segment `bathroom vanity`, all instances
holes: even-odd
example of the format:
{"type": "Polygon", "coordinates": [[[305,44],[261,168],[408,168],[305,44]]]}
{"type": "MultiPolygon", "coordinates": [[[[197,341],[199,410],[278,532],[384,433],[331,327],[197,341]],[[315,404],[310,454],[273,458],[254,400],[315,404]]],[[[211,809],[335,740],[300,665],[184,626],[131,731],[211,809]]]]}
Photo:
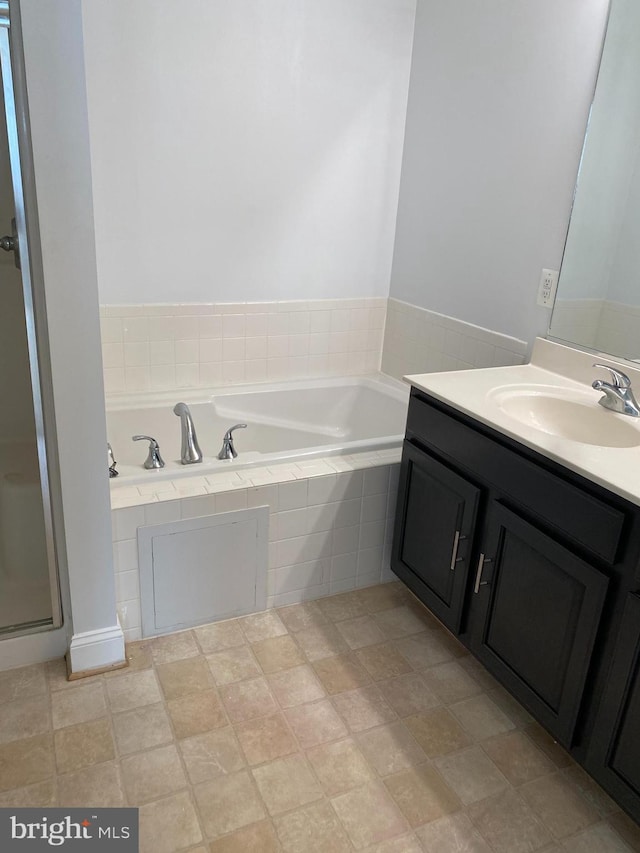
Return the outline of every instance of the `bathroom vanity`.
{"type": "Polygon", "coordinates": [[[530,366],[408,377],[412,387],[402,461],[391,568],[484,665],[636,820],[640,820],[640,484],[640,421],[609,412],[596,405],[600,396],[585,380],[596,378],[592,356],[539,340],[530,366]],[[558,358],[568,361],[568,376],[549,369],[558,358]],[[597,432],[610,426],[610,438],[597,432]]]}

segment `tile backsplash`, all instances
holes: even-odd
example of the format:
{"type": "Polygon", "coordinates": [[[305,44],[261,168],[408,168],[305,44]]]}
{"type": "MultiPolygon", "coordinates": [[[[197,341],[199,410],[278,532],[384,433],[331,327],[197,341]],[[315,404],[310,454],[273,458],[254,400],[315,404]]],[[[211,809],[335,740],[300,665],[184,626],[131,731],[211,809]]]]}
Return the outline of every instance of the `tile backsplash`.
{"type": "Polygon", "coordinates": [[[554,337],[563,340],[572,341],[605,353],[625,354],[629,358],[640,357],[640,306],[611,300],[595,299],[557,299],[554,306],[551,332],[554,337]]]}
{"type": "Polygon", "coordinates": [[[526,360],[527,342],[397,300],[373,297],[357,299],[201,304],[162,304],[104,305],[100,308],[105,391],[107,396],[135,392],[160,391],[372,373],[380,370],[399,379],[406,374],[519,364],[526,360]]]}
{"type": "Polygon", "coordinates": [[[396,378],[409,374],[513,365],[523,363],[527,356],[527,342],[397,300],[390,298],[388,302],[382,359],[382,371],[396,378]]]}
{"type": "Polygon", "coordinates": [[[208,304],[164,304],[104,305],[100,308],[105,389],[107,395],[134,392],[157,391],[369,373],[379,371],[387,300],[383,298],[208,304]]]}

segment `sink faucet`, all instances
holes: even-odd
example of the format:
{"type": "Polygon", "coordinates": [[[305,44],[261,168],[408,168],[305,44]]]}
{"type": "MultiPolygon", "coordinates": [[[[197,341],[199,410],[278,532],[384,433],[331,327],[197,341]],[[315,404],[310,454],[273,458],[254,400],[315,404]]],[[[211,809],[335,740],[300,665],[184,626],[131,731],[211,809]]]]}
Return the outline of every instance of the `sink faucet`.
{"type": "Polygon", "coordinates": [[[181,420],[181,434],[182,438],[181,451],[181,463],[184,465],[198,463],[202,461],[203,455],[199,446],[195,429],[191,414],[188,406],[183,401],[175,405],[173,411],[181,420]]]}
{"type": "Polygon", "coordinates": [[[232,434],[235,429],[248,427],[246,423],[239,423],[227,430],[223,438],[223,444],[217,458],[221,460],[226,460],[236,458],[238,454],[234,447],[233,436],[232,434]]]}
{"type": "Polygon", "coordinates": [[[602,406],[615,412],[635,417],[640,417],[640,409],[632,391],[630,378],[624,373],[607,365],[597,363],[592,366],[604,369],[610,372],[612,379],[611,383],[599,379],[593,380],[592,387],[597,390],[603,391],[604,395],[598,402],[602,406]]]}

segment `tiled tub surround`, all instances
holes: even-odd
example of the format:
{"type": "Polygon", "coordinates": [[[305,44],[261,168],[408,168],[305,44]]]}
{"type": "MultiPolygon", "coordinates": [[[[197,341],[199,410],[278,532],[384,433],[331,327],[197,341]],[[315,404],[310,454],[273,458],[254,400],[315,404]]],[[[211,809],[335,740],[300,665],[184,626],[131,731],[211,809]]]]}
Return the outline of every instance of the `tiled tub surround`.
{"type": "Polygon", "coordinates": [[[105,389],[107,394],[212,387],[219,385],[373,373],[379,370],[387,299],[383,298],[207,304],[162,304],[104,305],[100,308],[105,389]]]}
{"type": "Polygon", "coordinates": [[[399,583],[389,583],[129,645],[130,669],[68,683],[63,660],[0,673],[0,806],[140,807],[141,853],[354,853],[629,853],[640,848],[640,831],[571,759],[399,583]]]}
{"type": "Polygon", "coordinates": [[[605,353],[623,353],[630,358],[640,358],[640,306],[602,299],[575,299],[571,300],[556,300],[550,330],[553,337],[568,341],[573,341],[605,353]]]}
{"type": "Polygon", "coordinates": [[[527,345],[524,341],[391,298],[388,301],[382,359],[382,371],[395,378],[414,373],[424,373],[521,364],[526,360],[527,345]]]}
{"type": "Polygon", "coordinates": [[[581,345],[596,348],[596,341],[603,311],[604,301],[600,299],[556,299],[553,308],[552,320],[550,330],[552,336],[563,340],[580,342],[581,345]]]}
{"type": "Polygon", "coordinates": [[[141,621],[137,540],[137,527],[175,521],[258,506],[269,506],[269,559],[267,579],[267,607],[295,603],[374,584],[390,578],[389,559],[401,449],[395,449],[279,465],[268,468],[247,468],[222,474],[156,481],[136,486],[112,485],[113,546],[118,612],[127,641],[141,638],[141,621]]]}

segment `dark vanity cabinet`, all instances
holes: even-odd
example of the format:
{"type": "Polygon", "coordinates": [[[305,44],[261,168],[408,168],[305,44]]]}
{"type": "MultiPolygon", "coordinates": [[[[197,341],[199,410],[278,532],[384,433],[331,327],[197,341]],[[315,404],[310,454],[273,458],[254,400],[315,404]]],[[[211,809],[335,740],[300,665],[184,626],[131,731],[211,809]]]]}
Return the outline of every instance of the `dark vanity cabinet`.
{"type": "Polygon", "coordinates": [[[391,568],[432,611],[557,740],[562,743],[635,818],[640,820],[640,593],[637,579],[640,549],[640,509],[482,424],[413,389],[409,409],[400,478],[391,568]]]}
{"type": "Polygon", "coordinates": [[[569,746],[574,729],[608,585],[606,577],[543,531],[500,503],[495,501],[490,507],[473,590],[473,609],[470,640],[478,658],[508,687],[563,744],[569,746]]]}
{"type": "Polygon", "coordinates": [[[585,766],[601,783],[623,807],[640,821],[640,594],[628,594],[626,601],[605,690],[599,709],[595,730],[597,735],[589,745],[585,766]]]}
{"type": "Polygon", "coordinates": [[[460,628],[466,584],[476,527],[476,521],[481,490],[463,477],[408,442],[404,450],[400,490],[405,496],[401,536],[397,537],[398,559],[411,575],[413,589],[421,599],[450,630],[457,633],[460,628]]]}

